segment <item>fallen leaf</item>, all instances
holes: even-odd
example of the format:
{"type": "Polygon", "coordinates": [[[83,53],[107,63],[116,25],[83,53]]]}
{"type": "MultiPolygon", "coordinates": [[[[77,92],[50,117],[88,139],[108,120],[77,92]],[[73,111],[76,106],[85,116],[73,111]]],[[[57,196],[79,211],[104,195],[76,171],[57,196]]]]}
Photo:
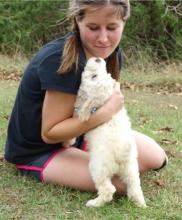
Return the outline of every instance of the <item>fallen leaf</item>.
{"type": "Polygon", "coordinates": [[[170,104],[169,103],[169,107],[175,110],[178,110],[178,107],[176,105],[170,104]]]}
{"type": "Polygon", "coordinates": [[[134,100],[134,99],[130,101],[134,104],[138,104],[140,102],[138,100],[134,100]]]}
{"type": "Polygon", "coordinates": [[[182,151],[178,152],[174,152],[167,150],[166,149],[166,153],[168,156],[169,157],[177,158],[182,159],[182,151]]]}
{"type": "Polygon", "coordinates": [[[173,128],[166,126],[166,127],[161,128],[160,127],[159,132],[173,132],[175,130],[173,128]]]}
{"type": "Polygon", "coordinates": [[[16,214],[13,218],[13,220],[17,220],[21,218],[22,214],[22,209],[18,209],[16,214]]]}
{"type": "Polygon", "coordinates": [[[159,143],[164,144],[166,144],[175,145],[179,142],[167,139],[163,138],[165,139],[163,139],[160,141],[159,142],[159,143]]]}
{"type": "Polygon", "coordinates": [[[154,183],[159,186],[164,187],[165,185],[165,184],[164,180],[160,179],[161,180],[154,180],[154,183]]]}

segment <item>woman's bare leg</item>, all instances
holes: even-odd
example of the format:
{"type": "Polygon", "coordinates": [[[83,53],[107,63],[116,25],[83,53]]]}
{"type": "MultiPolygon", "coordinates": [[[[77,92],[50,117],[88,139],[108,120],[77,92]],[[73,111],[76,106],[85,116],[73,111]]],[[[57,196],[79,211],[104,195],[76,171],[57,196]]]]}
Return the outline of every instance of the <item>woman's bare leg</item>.
{"type": "Polygon", "coordinates": [[[152,169],[158,169],[162,166],[164,162],[167,158],[167,156],[164,150],[151,138],[139,132],[135,131],[134,130],[134,134],[138,150],[138,156],[139,168],[140,172],[146,171],[152,169]]]}
{"type": "Polygon", "coordinates": [[[89,157],[88,153],[82,150],[76,148],[70,147],[71,148],[67,148],[59,153],[53,158],[45,169],[43,173],[43,178],[45,182],[52,182],[60,185],[78,189],[86,191],[95,191],[95,188],[88,169],[89,157]]]}
{"type": "MultiPolygon", "coordinates": [[[[85,191],[95,191],[95,187],[90,175],[88,167],[89,159],[89,155],[87,152],[71,147],[61,152],[54,157],[43,172],[44,181],[46,182],[58,184],[62,186],[66,186],[77,189],[85,191]]],[[[164,161],[165,161],[166,155],[164,151],[155,141],[148,137],[138,132],[133,131],[136,141],[138,149],[138,158],[139,168],[141,172],[152,169],[156,169],[161,167],[164,161]]],[[[112,181],[116,188],[118,193],[125,193],[126,189],[125,185],[121,182],[119,178],[115,176],[112,181]]]]}

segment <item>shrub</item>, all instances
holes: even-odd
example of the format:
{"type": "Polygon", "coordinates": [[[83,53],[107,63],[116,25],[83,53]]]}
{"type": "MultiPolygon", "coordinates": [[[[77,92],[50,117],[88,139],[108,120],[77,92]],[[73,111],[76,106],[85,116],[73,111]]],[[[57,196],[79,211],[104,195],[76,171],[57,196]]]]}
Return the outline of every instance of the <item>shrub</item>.
{"type": "Polygon", "coordinates": [[[131,11],[132,16],[128,21],[124,34],[123,45],[126,49],[128,48],[136,48],[141,47],[146,48],[150,47],[153,54],[150,55],[155,55],[161,59],[177,58],[180,59],[182,58],[182,31],[181,24],[182,8],[182,4],[178,1],[167,1],[163,0],[143,1],[140,0],[136,1],[131,1],[132,6],[131,11]]]}
{"type": "MultiPolygon", "coordinates": [[[[69,23],[59,24],[64,17],[68,4],[68,0],[50,1],[33,1],[13,0],[15,1],[0,2],[0,28],[1,32],[0,37],[0,51],[4,53],[16,53],[16,51],[20,51],[24,53],[32,53],[41,45],[57,37],[64,35],[68,29],[69,23]]],[[[131,0],[131,17],[127,22],[121,43],[128,56],[139,49],[141,52],[141,48],[150,52],[152,57],[156,57],[162,59],[176,58],[181,59],[182,57],[182,32],[181,23],[182,7],[181,0],[155,0],[149,1],[141,0],[133,1],[131,0]]]]}
{"type": "Polygon", "coordinates": [[[60,30],[56,25],[55,27],[56,22],[63,18],[65,11],[67,7],[67,1],[25,1],[13,0],[15,1],[0,2],[0,27],[1,31],[0,40],[2,43],[0,48],[2,52],[11,53],[16,51],[29,52],[35,51],[39,46],[45,43],[51,39],[55,38],[64,31],[64,27],[60,30]]]}

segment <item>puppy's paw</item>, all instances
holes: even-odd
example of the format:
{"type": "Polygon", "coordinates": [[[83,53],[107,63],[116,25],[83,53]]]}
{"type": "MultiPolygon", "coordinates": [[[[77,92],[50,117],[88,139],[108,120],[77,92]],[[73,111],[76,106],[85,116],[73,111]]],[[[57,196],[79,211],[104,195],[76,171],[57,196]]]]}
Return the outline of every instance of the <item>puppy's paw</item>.
{"type": "Polygon", "coordinates": [[[147,208],[147,206],[145,202],[146,201],[139,201],[141,202],[137,201],[138,202],[135,201],[136,206],[140,208],[147,208]]]}
{"type": "Polygon", "coordinates": [[[137,204],[138,207],[143,208],[147,208],[147,206],[144,202],[144,204],[137,204]]]}
{"type": "Polygon", "coordinates": [[[96,197],[96,199],[89,200],[86,204],[87,207],[99,207],[103,205],[103,203],[99,202],[99,201],[96,197]]]}

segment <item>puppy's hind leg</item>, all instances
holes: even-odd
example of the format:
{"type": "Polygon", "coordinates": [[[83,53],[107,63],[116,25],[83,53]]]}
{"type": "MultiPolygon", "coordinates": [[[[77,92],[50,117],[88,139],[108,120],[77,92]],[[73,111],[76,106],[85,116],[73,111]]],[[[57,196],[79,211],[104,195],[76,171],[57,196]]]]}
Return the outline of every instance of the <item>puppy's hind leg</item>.
{"type": "Polygon", "coordinates": [[[101,182],[95,182],[96,187],[98,191],[98,197],[94,199],[88,201],[86,204],[87,207],[98,207],[102,206],[107,202],[111,201],[116,190],[114,186],[111,182],[111,179],[107,178],[101,182]]]}
{"type": "Polygon", "coordinates": [[[127,188],[127,194],[128,198],[132,200],[138,207],[145,208],[146,206],[146,205],[144,197],[141,186],[140,181],[139,173],[138,169],[138,165],[137,161],[138,160],[134,161],[127,162],[124,170],[122,170],[121,178],[124,183],[126,184],[127,188]]]}

